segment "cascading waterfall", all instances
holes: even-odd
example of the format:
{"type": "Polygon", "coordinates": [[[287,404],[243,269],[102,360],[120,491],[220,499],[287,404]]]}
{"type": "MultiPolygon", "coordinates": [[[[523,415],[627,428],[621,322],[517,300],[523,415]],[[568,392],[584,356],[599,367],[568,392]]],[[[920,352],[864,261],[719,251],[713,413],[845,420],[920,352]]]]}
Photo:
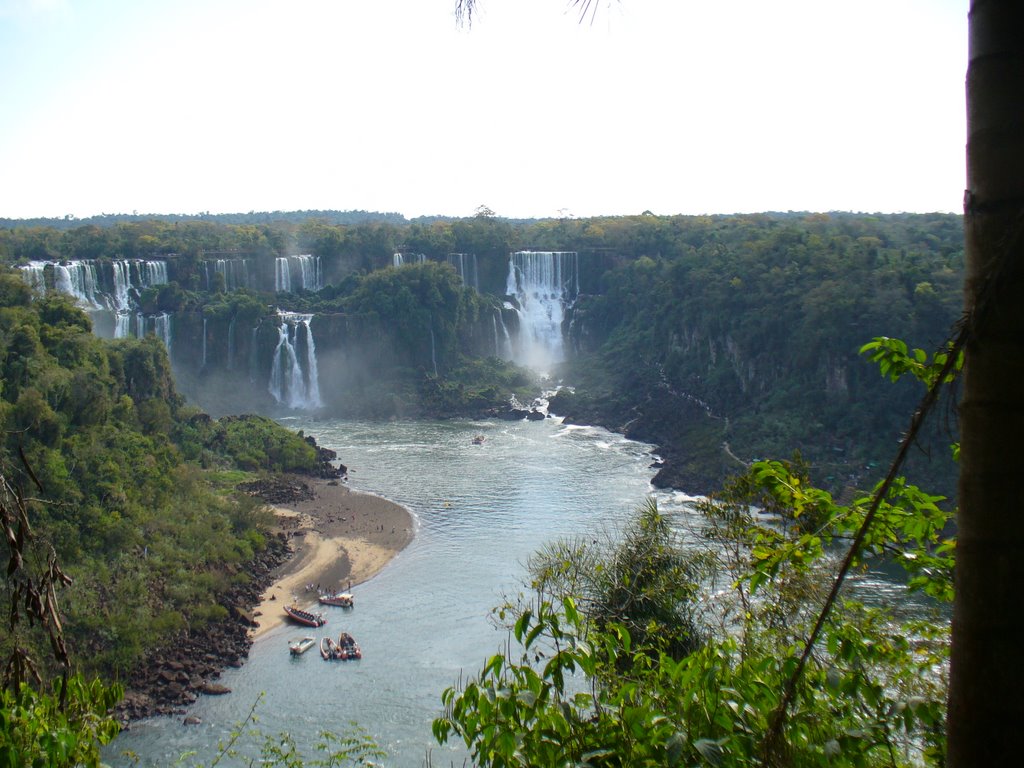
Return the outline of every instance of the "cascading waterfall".
{"type": "Polygon", "coordinates": [[[127,312],[130,308],[130,297],[129,290],[132,286],[131,279],[131,272],[129,263],[121,260],[116,260],[111,262],[114,289],[113,294],[114,305],[113,309],[119,313],[119,318],[121,313],[127,312]]]}
{"type": "Polygon", "coordinates": [[[289,259],[286,257],[277,257],[275,260],[275,291],[280,292],[291,292],[291,275],[289,259]]]}
{"type": "Polygon", "coordinates": [[[408,263],[409,264],[422,264],[426,262],[426,254],[404,254],[395,252],[393,256],[393,267],[401,267],[408,263]]]}
{"type": "Polygon", "coordinates": [[[206,368],[207,362],[207,318],[203,317],[202,339],[201,348],[201,370],[206,368]]]}
{"type": "Polygon", "coordinates": [[[120,312],[115,315],[114,338],[117,339],[129,337],[133,335],[133,323],[134,317],[131,312],[120,312]]]}
{"type": "MultiPolygon", "coordinates": [[[[495,356],[501,359],[508,360],[512,359],[513,353],[513,348],[512,341],[501,310],[496,308],[492,319],[494,331],[495,356]],[[499,337],[499,327],[501,334],[499,337]]],[[[505,309],[514,310],[511,304],[505,302],[505,309]]]]}
{"type": "Polygon", "coordinates": [[[89,261],[71,261],[63,263],[54,263],[54,284],[56,290],[74,296],[80,305],[88,309],[99,309],[103,308],[96,296],[96,292],[98,281],[94,262],[89,261]]]}
{"type": "Polygon", "coordinates": [[[316,292],[322,288],[322,270],[320,257],[306,254],[297,256],[279,257],[275,258],[275,291],[280,292],[292,292],[295,288],[316,292]],[[292,267],[294,261],[299,280],[299,285],[295,286],[292,279],[293,274],[292,267]]]}
{"type": "Polygon", "coordinates": [[[292,409],[309,410],[321,407],[315,345],[310,323],[313,315],[284,312],[279,312],[279,340],[274,352],[268,390],[278,403],[292,409]]]}
{"type": "Polygon", "coordinates": [[[447,254],[447,262],[455,268],[465,286],[472,288],[479,291],[476,254],[454,253],[447,254]]]}
{"type": "Polygon", "coordinates": [[[47,262],[35,261],[31,261],[28,265],[24,265],[19,268],[25,281],[33,290],[42,295],[46,293],[45,267],[47,262]]]}
{"type": "Polygon", "coordinates": [[[308,254],[291,257],[298,263],[302,283],[301,288],[308,291],[317,292],[322,288],[321,265],[320,257],[315,257],[308,254]]]}
{"type": "Polygon", "coordinates": [[[519,330],[513,357],[517,362],[543,371],[548,365],[564,360],[565,353],[562,327],[566,312],[571,307],[579,292],[578,261],[576,252],[522,251],[511,254],[506,288],[507,294],[515,298],[518,304],[519,330]]]}
{"type": "Polygon", "coordinates": [[[223,289],[228,293],[239,289],[252,287],[249,278],[248,259],[217,259],[204,261],[206,291],[214,290],[215,276],[219,274],[223,279],[223,289]]]}
{"type": "Polygon", "coordinates": [[[145,287],[168,284],[168,278],[167,265],[165,261],[143,261],[146,270],[145,287]]]}
{"type": "Polygon", "coordinates": [[[168,359],[172,359],[172,324],[171,315],[165,312],[153,316],[154,332],[157,337],[163,341],[167,351],[168,359]]]}
{"type": "Polygon", "coordinates": [[[34,261],[20,268],[24,280],[38,292],[44,294],[47,290],[47,268],[52,272],[52,285],[54,290],[73,296],[81,307],[90,312],[107,311],[113,315],[113,337],[120,338],[145,335],[146,323],[144,318],[135,316],[137,293],[143,289],[168,283],[167,262],[162,260],[114,259],[108,262],[92,260],[58,262],[54,261],[34,261]]]}

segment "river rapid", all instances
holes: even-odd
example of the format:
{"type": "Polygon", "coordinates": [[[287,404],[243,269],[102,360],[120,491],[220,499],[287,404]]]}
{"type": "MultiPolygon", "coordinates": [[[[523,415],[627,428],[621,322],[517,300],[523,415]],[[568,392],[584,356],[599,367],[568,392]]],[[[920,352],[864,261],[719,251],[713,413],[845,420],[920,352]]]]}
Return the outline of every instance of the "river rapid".
{"type": "MultiPolygon", "coordinates": [[[[290,657],[286,642],[306,633],[292,625],[275,629],[256,641],[243,668],[226,672],[219,681],[233,690],[230,696],[202,697],[188,712],[202,719],[201,725],[183,726],[182,716],[137,722],[105,751],[105,759],[116,766],[133,764],[124,751],[135,753],[141,765],[171,765],[184,753],[195,752],[184,764],[208,763],[255,703],[259,730],[265,734],[291,733],[308,757],[321,730],[343,734],[354,721],[386,750],[385,766],[417,766],[463,764],[465,752],[436,744],[431,735],[431,720],[441,712],[441,691],[480,669],[488,656],[503,648],[509,636],[491,622],[491,613],[505,595],[520,591],[528,557],[545,543],[558,538],[611,533],[652,493],[651,447],[596,428],[564,425],[551,418],[541,421],[376,422],[292,419],[282,423],[315,436],[319,444],[335,450],[348,469],[351,488],[381,495],[407,506],[415,516],[416,534],[412,542],[379,576],[356,588],[356,608],[349,613],[333,608],[326,628],[332,636],[345,629],[362,645],[361,661],[326,664],[313,649],[302,657],[290,657]],[[486,437],[481,445],[472,443],[475,435],[486,437]]],[[[662,509],[685,508],[684,494],[657,494],[662,509]]]]}

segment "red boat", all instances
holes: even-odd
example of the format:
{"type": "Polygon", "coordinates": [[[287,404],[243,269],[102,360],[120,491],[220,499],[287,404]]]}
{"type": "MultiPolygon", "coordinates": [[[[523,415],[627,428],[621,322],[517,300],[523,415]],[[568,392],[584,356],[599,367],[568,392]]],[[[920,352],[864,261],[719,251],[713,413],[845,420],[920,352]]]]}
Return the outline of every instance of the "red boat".
{"type": "Polygon", "coordinates": [[[294,621],[305,626],[316,627],[323,626],[326,622],[326,618],[320,613],[315,614],[292,605],[293,606],[284,606],[284,610],[288,617],[294,621]]]}

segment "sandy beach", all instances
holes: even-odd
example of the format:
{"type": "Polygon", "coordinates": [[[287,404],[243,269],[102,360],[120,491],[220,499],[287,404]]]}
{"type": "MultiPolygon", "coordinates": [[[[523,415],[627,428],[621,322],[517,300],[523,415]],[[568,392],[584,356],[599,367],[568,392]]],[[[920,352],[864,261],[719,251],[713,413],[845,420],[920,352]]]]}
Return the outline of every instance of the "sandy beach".
{"type": "Polygon", "coordinates": [[[289,533],[293,557],[278,569],[273,585],[263,594],[261,602],[253,611],[259,626],[253,629],[253,637],[257,638],[286,621],[282,606],[295,602],[304,609],[317,606],[316,585],[325,590],[353,591],[358,605],[358,585],[374,576],[411,541],[414,534],[414,518],[404,507],[380,497],[354,491],[337,481],[309,481],[315,498],[274,508],[281,529],[289,533]]]}

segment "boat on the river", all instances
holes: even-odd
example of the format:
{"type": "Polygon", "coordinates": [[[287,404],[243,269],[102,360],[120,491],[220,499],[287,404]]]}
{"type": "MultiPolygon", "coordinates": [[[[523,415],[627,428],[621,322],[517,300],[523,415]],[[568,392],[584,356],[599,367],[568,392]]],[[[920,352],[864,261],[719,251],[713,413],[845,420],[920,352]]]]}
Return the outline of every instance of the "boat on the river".
{"type": "Polygon", "coordinates": [[[347,592],[341,592],[332,594],[328,593],[319,595],[318,599],[320,604],[324,605],[337,606],[345,608],[352,608],[354,605],[354,598],[352,594],[347,592]]]}
{"type": "Polygon", "coordinates": [[[342,632],[337,642],[330,637],[325,637],[321,639],[320,646],[321,655],[324,660],[353,660],[362,658],[361,649],[349,633],[342,632]]]}
{"type": "Polygon", "coordinates": [[[311,636],[307,636],[297,640],[289,641],[289,650],[292,655],[300,655],[304,653],[316,644],[315,638],[311,636]]]}
{"type": "Polygon", "coordinates": [[[323,637],[320,642],[320,649],[321,655],[324,660],[331,660],[335,658],[335,651],[337,650],[337,646],[331,637],[323,637]]]}
{"type": "Polygon", "coordinates": [[[284,610],[288,617],[300,624],[312,627],[320,627],[326,623],[326,618],[321,613],[315,613],[301,609],[293,605],[288,606],[284,606],[284,610]]]}
{"type": "Polygon", "coordinates": [[[485,440],[485,435],[479,434],[472,438],[472,443],[475,445],[479,445],[483,444],[485,440]]]}
{"type": "Polygon", "coordinates": [[[360,659],[362,655],[361,650],[359,646],[351,635],[345,631],[340,634],[338,645],[341,651],[341,658],[346,660],[353,659],[360,659]]]}

